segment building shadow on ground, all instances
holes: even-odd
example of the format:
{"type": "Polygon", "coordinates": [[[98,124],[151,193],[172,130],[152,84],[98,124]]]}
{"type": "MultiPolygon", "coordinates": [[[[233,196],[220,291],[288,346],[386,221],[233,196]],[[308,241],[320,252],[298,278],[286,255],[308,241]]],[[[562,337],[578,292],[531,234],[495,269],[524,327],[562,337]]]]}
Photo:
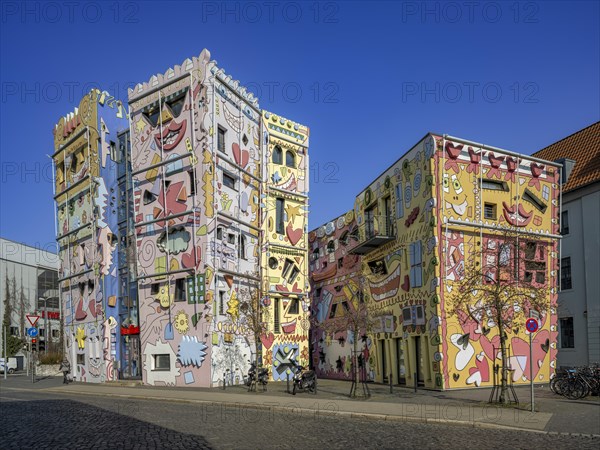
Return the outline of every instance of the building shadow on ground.
{"type": "Polygon", "coordinates": [[[183,433],[135,418],[136,406],[119,402],[112,410],[101,408],[77,401],[63,399],[23,401],[3,399],[0,405],[0,435],[2,439],[0,446],[3,450],[30,448],[126,449],[141,448],[181,448],[210,449],[211,447],[202,436],[183,433]]]}

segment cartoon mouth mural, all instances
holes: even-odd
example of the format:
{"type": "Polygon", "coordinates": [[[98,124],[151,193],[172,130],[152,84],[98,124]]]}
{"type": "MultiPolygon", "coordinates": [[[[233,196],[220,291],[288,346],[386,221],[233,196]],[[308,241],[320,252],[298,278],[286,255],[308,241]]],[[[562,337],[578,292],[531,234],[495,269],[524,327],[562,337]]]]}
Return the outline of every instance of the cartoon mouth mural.
{"type": "Polygon", "coordinates": [[[277,188],[286,190],[291,191],[295,191],[297,186],[296,178],[294,174],[292,173],[291,173],[287,180],[284,182],[275,185],[277,188]]]}
{"type": "Polygon", "coordinates": [[[281,327],[284,333],[286,334],[290,334],[295,332],[297,323],[297,319],[293,319],[293,320],[286,323],[281,323],[281,327]]]}
{"type": "Polygon", "coordinates": [[[392,273],[382,280],[378,282],[369,282],[370,290],[372,297],[375,301],[381,301],[385,299],[393,296],[397,293],[400,283],[400,264],[398,264],[396,268],[392,273]]]}
{"type": "Polygon", "coordinates": [[[337,272],[337,265],[332,264],[332,265],[324,269],[319,272],[313,272],[311,276],[312,276],[313,281],[316,282],[335,276],[337,272]]]}
{"type": "Polygon", "coordinates": [[[240,132],[242,128],[241,119],[234,114],[228,109],[227,104],[225,100],[221,100],[223,105],[224,115],[227,122],[236,133],[240,133],[240,132]]]}
{"type": "Polygon", "coordinates": [[[522,204],[518,204],[518,210],[516,205],[510,206],[503,202],[503,215],[507,222],[516,227],[523,227],[527,226],[532,219],[533,215],[533,210],[529,212],[525,211],[522,204]]]}
{"type": "Polygon", "coordinates": [[[156,143],[160,148],[161,144],[164,151],[169,151],[176,147],[180,143],[184,136],[187,126],[187,121],[185,120],[178,124],[175,120],[172,120],[167,128],[166,128],[161,132],[155,133],[154,138],[156,143]]]}
{"type": "Polygon", "coordinates": [[[465,199],[463,203],[459,204],[449,203],[451,202],[446,201],[446,209],[452,208],[457,215],[462,216],[465,212],[467,208],[468,204],[468,203],[465,195],[465,199]]]}

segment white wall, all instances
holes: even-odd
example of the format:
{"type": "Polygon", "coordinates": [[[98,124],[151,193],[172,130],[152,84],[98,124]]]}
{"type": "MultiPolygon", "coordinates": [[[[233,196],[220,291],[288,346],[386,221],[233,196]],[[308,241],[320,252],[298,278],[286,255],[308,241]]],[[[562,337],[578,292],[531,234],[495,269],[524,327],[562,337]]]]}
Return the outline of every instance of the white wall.
{"type": "Polygon", "coordinates": [[[563,211],[568,211],[569,233],[563,237],[561,247],[561,258],[571,257],[572,289],[564,290],[559,293],[559,318],[573,317],[575,347],[571,349],[564,349],[559,341],[558,366],[577,366],[600,362],[600,182],[594,185],[563,195],[563,211]]]}

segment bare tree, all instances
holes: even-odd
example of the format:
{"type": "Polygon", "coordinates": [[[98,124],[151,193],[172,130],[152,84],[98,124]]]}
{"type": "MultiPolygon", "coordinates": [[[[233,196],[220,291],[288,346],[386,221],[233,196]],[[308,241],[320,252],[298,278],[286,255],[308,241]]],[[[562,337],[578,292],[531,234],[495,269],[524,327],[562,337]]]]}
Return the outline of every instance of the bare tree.
{"type": "Polygon", "coordinates": [[[3,342],[4,346],[5,352],[2,352],[2,356],[6,353],[7,357],[11,357],[18,353],[23,347],[25,340],[19,336],[14,336],[11,332],[11,319],[16,298],[16,282],[14,278],[11,281],[6,273],[5,280],[5,290],[4,309],[3,326],[6,331],[6,340],[3,342]],[[12,286],[12,293],[11,290],[11,284],[12,286]]]}
{"type": "MultiPolygon", "coordinates": [[[[354,337],[353,341],[352,358],[352,377],[353,383],[351,388],[350,397],[356,397],[358,392],[357,389],[360,375],[359,370],[360,363],[358,355],[358,344],[362,337],[367,336],[374,326],[374,322],[369,311],[369,296],[364,294],[364,289],[365,277],[359,276],[356,290],[351,290],[351,296],[346,301],[342,302],[342,311],[333,318],[326,319],[322,322],[316,323],[316,316],[312,316],[313,326],[317,327],[330,334],[348,331],[352,332],[354,337]]],[[[367,361],[362,361],[362,365],[366,365],[367,361]]]]}
{"type": "Polygon", "coordinates": [[[244,326],[249,332],[254,340],[256,352],[255,353],[255,365],[258,374],[259,363],[261,356],[260,348],[261,342],[261,336],[268,331],[269,313],[268,308],[263,308],[260,295],[257,289],[251,288],[246,295],[242,297],[239,307],[239,316],[240,325],[244,326]]]}
{"type": "Polygon", "coordinates": [[[494,234],[485,235],[481,253],[473,251],[469,252],[465,264],[464,272],[460,278],[452,283],[455,288],[449,302],[449,312],[454,315],[466,314],[477,323],[497,325],[499,334],[501,358],[499,403],[508,403],[508,374],[511,369],[507,349],[508,331],[522,327],[527,318],[548,311],[550,306],[549,285],[555,281],[546,279],[551,243],[532,236],[521,235],[515,230],[504,229],[494,234]]]}

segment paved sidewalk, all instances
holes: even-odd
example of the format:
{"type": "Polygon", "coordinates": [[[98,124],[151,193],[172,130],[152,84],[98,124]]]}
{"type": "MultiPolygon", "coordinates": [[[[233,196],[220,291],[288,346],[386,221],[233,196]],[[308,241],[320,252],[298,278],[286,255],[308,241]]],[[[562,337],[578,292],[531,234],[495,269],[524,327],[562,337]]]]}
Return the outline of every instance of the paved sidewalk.
{"type": "Polygon", "coordinates": [[[111,383],[103,384],[73,383],[66,386],[61,384],[62,379],[47,378],[34,383],[24,377],[9,377],[8,381],[0,380],[0,389],[40,389],[48,392],[68,394],[106,396],[125,398],[148,399],[192,403],[198,403],[204,411],[211,413],[220,409],[242,408],[249,414],[252,408],[266,410],[274,414],[281,413],[303,415],[325,416],[333,414],[391,421],[452,424],[486,428],[503,428],[558,433],[600,435],[600,399],[596,397],[573,401],[555,395],[546,387],[535,387],[536,413],[530,413],[529,387],[515,388],[520,401],[519,407],[502,407],[488,403],[490,389],[476,389],[444,392],[419,390],[415,393],[412,389],[394,387],[391,394],[388,385],[368,384],[371,395],[368,399],[349,399],[350,383],[332,380],[319,380],[318,394],[303,393],[293,396],[286,392],[286,383],[269,382],[266,392],[249,392],[242,386],[229,387],[225,390],[218,388],[182,388],[139,386],[128,383],[111,383]]]}

